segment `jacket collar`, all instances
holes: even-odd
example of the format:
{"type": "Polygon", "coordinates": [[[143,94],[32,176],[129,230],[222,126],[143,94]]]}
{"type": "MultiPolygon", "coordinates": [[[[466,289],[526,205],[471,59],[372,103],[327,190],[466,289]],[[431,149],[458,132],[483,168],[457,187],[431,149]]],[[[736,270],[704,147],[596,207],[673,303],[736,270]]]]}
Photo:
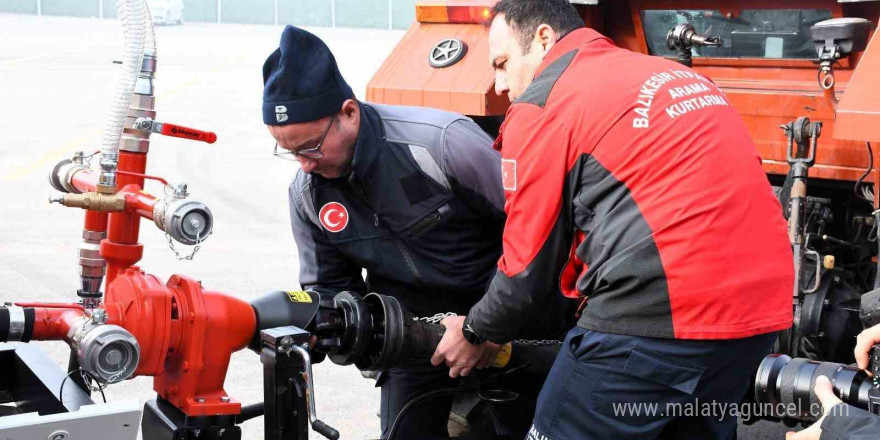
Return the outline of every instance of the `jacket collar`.
{"type": "MultiPolygon", "coordinates": [[[[598,40],[602,40],[613,45],[610,39],[590,28],[584,27],[571,32],[558,41],[551,49],[544,58],[535,73],[535,79],[549,66],[563,56],[572,51],[598,40]]],[[[503,135],[505,131],[506,123],[511,119],[507,118],[501,124],[498,135],[493,144],[493,148],[497,151],[502,151],[503,147],[503,135]]],[[[509,113],[513,106],[507,109],[509,113]]]]}
{"type": "Polygon", "coordinates": [[[352,161],[352,171],[348,178],[349,182],[354,184],[360,182],[368,184],[372,176],[372,172],[383,149],[385,144],[385,137],[384,128],[381,120],[376,110],[367,104],[358,102],[361,113],[360,125],[358,136],[352,161]]]}
{"type": "Polygon", "coordinates": [[[370,105],[358,102],[361,115],[358,136],[354,147],[355,151],[352,157],[352,171],[346,176],[333,179],[328,179],[318,175],[311,176],[316,188],[327,184],[334,185],[344,181],[353,185],[366,186],[372,181],[372,174],[385,143],[385,135],[381,120],[377,112],[370,105]]]}
{"type": "Polygon", "coordinates": [[[544,69],[562,56],[573,50],[591,43],[597,40],[604,40],[610,43],[609,39],[601,34],[590,28],[584,27],[571,32],[558,41],[545,56],[535,74],[535,78],[542,73],[544,69]]]}

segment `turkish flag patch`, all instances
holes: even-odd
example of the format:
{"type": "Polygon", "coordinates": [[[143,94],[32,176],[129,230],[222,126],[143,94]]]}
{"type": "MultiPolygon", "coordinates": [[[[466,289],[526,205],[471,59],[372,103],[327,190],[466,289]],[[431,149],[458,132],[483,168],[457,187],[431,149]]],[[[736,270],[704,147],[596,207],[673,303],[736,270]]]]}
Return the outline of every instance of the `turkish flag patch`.
{"type": "Polygon", "coordinates": [[[347,225],[349,221],[349,216],[345,207],[341,204],[337,202],[329,202],[322,207],[319,213],[319,218],[321,223],[327,231],[335,233],[342,231],[347,225]]]}
{"type": "Polygon", "coordinates": [[[516,165],[516,160],[506,159],[502,159],[502,183],[505,190],[515,191],[517,188],[516,165]]]}

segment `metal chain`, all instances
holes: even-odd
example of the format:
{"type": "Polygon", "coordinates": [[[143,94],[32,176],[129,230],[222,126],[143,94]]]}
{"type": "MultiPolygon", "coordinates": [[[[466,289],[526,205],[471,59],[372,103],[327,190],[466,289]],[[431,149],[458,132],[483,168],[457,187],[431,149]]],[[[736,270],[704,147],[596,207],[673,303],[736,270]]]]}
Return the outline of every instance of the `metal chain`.
{"type": "Polygon", "coordinates": [[[97,386],[92,383],[97,383],[97,381],[93,381],[92,375],[86,373],[85,370],[80,369],[79,373],[83,381],[83,384],[92,392],[97,392],[102,389],[97,386]]]}
{"type": "Polygon", "coordinates": [[[457,316],[457,314],[453,312],[449,312],[445,313],[438,313],[432,316],[425,317],[421,317],[413,318],[417,321],[421,321],[426,322],[430,324],[438,324],[445,318],[453,316],[457,316]]]}
{"type": "Polygon", "coordinates": [[[93,153],[88,155],[84,155],[82,158],[83,162],[84,165],[90,168],[91,168],[91,161],[96,155],[100,153],[100,151],[96,151],[93,153]]]}
{"type": "MultiPolygon", "coordinates": [[[[165,231],[165,237],[170,249],[171,249],[178,261],[186,260],[191,261],[200,248],[200,243],[202,242],[202,238],[198,231],[196,233],[196,243],[188,255],[182,255],[175,245],[173,239],[167,231],[165,231]]],[[[165,213],[169,203],[169,199],[175,198],[174,188],[169,185],[165,185],[163,189],[166,195],[161,199],[161,203],[163,203],[162,212],[165,213]]]]}
{"type": "MultiPolygon", "coordinates": [[[[80,369],[79,373],[82,379],[84,385],[88,388],[93,392],[99,392],[100,388],[92,385],[93,377],[84,370],[80,369]]],[[[87,326],[91,323],[91,319],[83,319],[78,332],[75,332],[81,335],[85,336],[87,326]]]]}
{"type": "Polygon", "coordinates": [[[562,345],[562,341],[554,340],[531,340],[517,339],[512,341],[521,345],[536,346],[562,345]]]}
{"type": "Polygon", "coordinates": [[[170,234],[166,232],[165,236],[170,248],[175,255],[178,261],[187,260],[191,261],[200,248],[200,243],[202,242],[202,238],[198,231],[196,233],[196,243],[188,255],[181,255],[181,253],[176,247],[170,234]]]}
{"type": "MultiPolygon", "coordinates": [[[[535,340],[517,339],[513,341],[521,345],[538,346],[561,345],[563,341],[553,340],[535,340]]],[[[453,316],[459,316],[453,312],[448,312],[446,313],[438,313],[432,316],[414,318],[414,320],[426,322],[430,324],[438,324],[445,318],[453,316]]]]}
{"type": "Polygon", "coordinates": [[[106,391],[110,385],[114,384],[120,381],[121,371],[108,378],[108,380],[103,382],[99,382],[97,378],[88,373],[84,370],[80,369],[80,374],[86,387],[90,389],[93,392],[98,392],[102,390],[106,391]],[[100,386],[92,385],[93,381],[96,385],[100,383],[100,386]]]}

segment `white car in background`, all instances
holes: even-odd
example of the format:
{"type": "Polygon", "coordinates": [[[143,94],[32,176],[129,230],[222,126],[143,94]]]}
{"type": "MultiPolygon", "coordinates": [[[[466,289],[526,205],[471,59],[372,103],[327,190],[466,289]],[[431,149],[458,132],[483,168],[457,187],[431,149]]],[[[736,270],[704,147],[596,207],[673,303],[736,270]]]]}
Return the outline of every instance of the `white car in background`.
{"type": "Polygon", "coordinates": [[[147,0],[147,4],[153,19],[154,24],[162,24],[166,25],[177,24],[183,24],[184,18],[184,8],[182,0],[147,0]]]}

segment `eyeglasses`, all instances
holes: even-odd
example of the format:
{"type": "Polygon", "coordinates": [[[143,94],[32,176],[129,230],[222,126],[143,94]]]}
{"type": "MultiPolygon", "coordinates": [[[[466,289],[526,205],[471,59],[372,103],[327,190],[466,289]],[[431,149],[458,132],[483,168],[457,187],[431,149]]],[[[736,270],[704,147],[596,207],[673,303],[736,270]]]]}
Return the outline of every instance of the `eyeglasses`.
{"type": "Polygon", "coordinates": [[[293,151],[284,149],[279,146],[276,141],[273,152],[273,155],[279,158],[290,161],[299,161],[300,157],[315,160],[323,158],[324,156],[320,149],[336,118],[335,113],[331,118],[330,122],[325,130],[318,143],[314,148],[307,149],[299,151],[293,151]]]}

